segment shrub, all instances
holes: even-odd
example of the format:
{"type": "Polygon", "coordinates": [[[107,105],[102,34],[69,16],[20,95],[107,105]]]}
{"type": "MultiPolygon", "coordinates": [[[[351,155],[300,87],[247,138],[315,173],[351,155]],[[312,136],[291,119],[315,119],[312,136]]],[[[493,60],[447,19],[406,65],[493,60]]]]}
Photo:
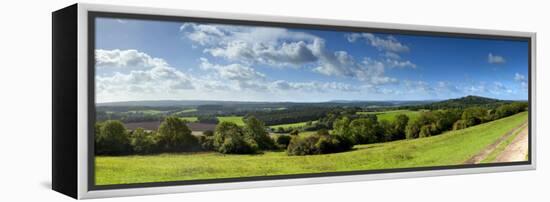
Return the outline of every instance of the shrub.
{"type": "Polygon", "coordinates": [[[150,154],[156,152],[157,148],[157,142],[155,138],[154,133],[145,131],[143,128],[138,128],[132,132],[130,138],[130,143],[134,152],[138,154],[150,154]]]}
{"type": "Polygon", "coordinates": [[[330,135],[329,131],[326,129],[322,129],[318,130],[316,134],[319,136],[326,136],[330,135]]]}
{"type": "Polygon", "coordinates": [[[209,136],[203,135],[198,137],[198,141],[200,145],[203,150],[211,151],[215,150],[214,143],[214,138],[213,136],[209,136]]]}
{"type": "Polygon", "coordinates": [[[129,153],[131,149],[129,136],[125,127],[122,122],[114,120],[109,120],[97,126],[98,131],[96,131],[95,144],[95,153],[101,155],[118,155],[125,154],[129,153]]]}
{"type": "Polygon", "coordinates": [[[406,127],[406,131],[405,129],[406,135],[406,139],[411,139],[418,138],[418,135],[421,129],[420,123],[419,125],[416,121],[412,122],[409,122],[407,126],[406,127]]]}
{"type": "Polygon", "coordinates": [[[287,135],[281,135],[276,138],[276,142],[279,146],[281,148],[287,148],[290,142],[291,138],[291,136],[287,135]]]}
{"type": "Polygon", "coordinates": [[[336,135],[330,135],[328,136],[320,136],[315,146],[318,148],[319,153],[324,154],[341,152],[350,150],[353,146],[352,142],[347,138],[342,136],[336,135]]]}
{"type": "Polygon", "coordinates": [[[296,136],[299,135],[299,130],[295,130],[297,129],[293,130],[290,132],[290,135],[296,136]]]}
{"type": "Polygon", "coordinates": [[[293,136],[287,148],[287,154],[290,155],[307,155],[320,154],[319,150],[316,146],[316,144],[319,139],[319,137],[315,135],[311,135],[311,136],[302,137],[298,136],[293,136]]]}
{"type": "Polygon", "coordinates": [[[349,150],[353,147],[353,142],[349,138],[339,135],[321,135],[315,134],[317,135],[304,136],[306,137],[299,136],[295,136],[291,139],[289,144],[287,148],[287,155],[304,155],[325,154],[332,153],[341,152],[349,150]]]}
{"type": "Polygon", "coordinates": [[[203,131],[202,135],[203,133],[203,136],[214,136],[214,132],[210,130],[205,130],[207,131],[203,131]]]}
{"type": "Polygon", "coordinates": [[[237,124],[230,122],[222,122],[216,126],[216,127],[213,139],[213,145],[216,150],[222,153],[229,154],[245,154],[256,153],[258,149],[258,145],[253,139],[249,137],[244,134],[242,129],[237,124]]]}
{"type": "Polygon", "coordinates": [[[463,129],[468,127],[465,122],[464,120],[460,120],[456,121],[453,125],[453,130],[458,130],[463,129]]]}
{"type": "Polygon", "coordinates": [[[162,150],[169,152],[173,152],[194,151],[200,149],[197,138],[191,134],[190,130],[187,126],[184,121],[176,117],[171,117],[166,118],[161,124],[158,130],[158,143],[162,150]]]}
{"type": "Polygon", "coordinates": [[[461,118],[463,120],[467,127],[473,126],[487,121],[488,117],[487,116],[487,110],[484,109],[479,107],[472,107],[465,109],[464,112],[463,111],[461,118]]]}
{"type": "Polygon", "coordinates": [[[246,139],[242,136],[233,136],[231,137],[225,138],[223,143],[219,146],[218,150],[220,153],[229,154],[252,154],[257,152],[258,150],[258,146],[254,140],[250,139],[246,139]]]}
{"type": "Polygon", "coordinates": [[[419,138],[428,137],[432,136],[437,134],[437,130],[435,124],[428,124],[430,125],[425,125],[420,128],[419,137],[419,138]]]}

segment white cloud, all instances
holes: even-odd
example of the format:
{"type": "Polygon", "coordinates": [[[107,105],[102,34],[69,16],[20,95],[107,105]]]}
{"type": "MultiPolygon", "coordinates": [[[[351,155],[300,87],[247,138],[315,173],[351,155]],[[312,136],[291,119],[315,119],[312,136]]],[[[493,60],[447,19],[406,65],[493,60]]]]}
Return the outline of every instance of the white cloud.
{"type": "Polygon", "coordinates": [[[277,66],[295,66],[316,61],[317,59],[304,41],[292,42],[288,43],[284,42],[280,45],[268,45],[260,43],[248,43],[244,41],[232,41],[227,43],[222,47],[216,47],[205,49],[205,52],[217,57],[222,57],[232,61],[241,61],[247,63],[252,63],[257,62],[277,66]]]}
{"type": "Polygon", "coordinates": [[[401,60],[401,56],[397,53],[405,52],[409,52],[410,48],[406,45],[400,42],[393,36],[389,35],[385,38],[378,37],[373,34],[369,33],[353,33],[347,35],[347,40],[350,42],[355,42],[361,39],[365,40],[367,44],[374,47],[383,52],[382,56],[385,57],[384,63],[388,67],[396,67],[403,68],[407,67],[416,68],[416,64],[408,60],[401,60]]]}
{"type": "Polygon", "coordinates": [[[397,60],[388,58],[386,58],[385,63],[390,67],[407,68],[405,67],[416,68],[416,64],[415,64],[408,60],[404,61],[397,60]]]}
{"type": "Polygon", "coordinates": [[[491,93],[495,95],[508,94],[512,93],[513,91],[506,86],[501,82],[495,81],[497,82],[493,82],[493,84],[490,90],[490,94],[491,93]]]}
{"type": "Polygon", "coordinates": [[[266,75],[257,71],[251,67],[240,64],[234,64],[224,65],[214,64],[210,63],[207,59],[201,57],[201,63],[200,67],[204,70],[211,70],[215,73],[214,77],[230,82],[235,85],[233,89],[240,90],[264,90],[268,87],[265,85],[266,75]]]}
{"type": "Polygon", "coordinates": [[[316,60],[308,46],[316,37],[307,33],[287,31],[287,29],[279,28],[239,26],[233,26],[210,24],[204,24],[186,23],[179,28],[187,38],[205,47],[204,52],[210,54],[215,57],[222,57],[231,61],[236,61],[249,64],[262,63],[277,66],[295,66],[316,61],[316,60]]]}
{"type": "Polygon", "coordinates": [[[519,82],[526,81],[526,77],[524,75],[517,73],[515,73],[514,80],[519,82]]]}
{"type": "Polygon", "coordinates": [[[489,53],[488,56],[488,63],[493,64],[502,64],[506,63],[506,61],[504,57],[503,56],[495,55],[491,54],[493,53],[489,53]]]}
{"type": "MultiPolygon", "coordinates": [[[[329,76],[340,76],[354,78],[372,84],[383,84],[396,82],[396,78],[391,78],[384,75],[384,70],[385,66],[382,62],[369,64],[357,63],[351,55],[344,51],[338,51],[332,52],[327,49],[324,40],[310,34],[299,32],[295,32],[280,28],[233,26],[185,24],[181,27],[182,32],[191,40],[196,42],[200,45],[204,46],[204,52],[216,57],[220,57],[234,62],[238,62],[248,67],[258,63],[274,66],[280,66],[303,67],[304,64],[308,64],[317,65],[313,69],[314,72],[329,76]]],[[[390,67],[414,67],[415,65],[408,61],[391,61],[390,67]]],[[[387,39],[393,42],[394,38],[387,39]]]]}
{"type": "Polygon", "coordinates": [[[152,96],[159,94],[172,93],[184,90],[188,90],[195,89],[192,77],[170,66],[162,59],[158,58],[154,58],[145,53],[134,50],[120,50],[96,50],[96,54],[99,53],[96,62],[96,66],[105,68],[110,67],[117,68],[115,72],[109,75],[103,75],[100,73],[106,69],[99,69],[96,78],[96,100],[100,102],[119,97],[136,97],[150,94],[152,96]],[[127,71],[119,71],[121,70],[129,70],[127,71]]]}
{"type": "Polygon", "coordinates": [[[381,62],[367,58],[361,63],[357,63],[353,57],[344,51],[328,52],[325,48],[324,40],[315,40],[313,47],[314,52],[320,59],[319,66],[315,67],[312,71],[329,76],[338,76],[355,78],[366,83],[376,85],[393,83],[397,82],[397,79],[389,77],[385,75],[385,65],[381,62]]]}
{"type": "Polygon", "coordinates": [[[298,91],[311,92],[313,91],[320,92],[336,91],[337,92],[355,92],[360,90],[352,85],[343,83],[335,82],[290,82],[282,80],[278,80],[270,83],[270,89],[277,91],[277,90],[282,91],[294,90],[298,91]]]}
{"type": "Polygon", "coordinates": [[[526,76],[518,73],[515,73],[514,78],[515,81],[520,83],[521,86],[523,90],[526,90],[528,87],[527,79],[526,76]]]}
{"type": "Polygon", "coordinates": [[[383,56],[390,59],[397,60],[401,59],[401,56],[398,54],[393,52],[387,51],[386,51],[383,56]]]}
{"type": "Polygon", "coordinates": [[[168,64],[162,59],[158,58],[154,58],[142,52],[137,51],[132,49],[126,50],[118,50],[120,49],[108,50],[99,49],[95,51],[96,65],[97,68],[116,68],[133,69],[131,70],[140,69],[147,69],[159,66],[167,66],[168,64]]]}
{"type": "Polygon", "coordinates": [[[367,43],[368,44],[380,50],[392,52],[396,53],[399,52],[407,52],[410,50],[408,46],[400,42],[394,37],[390,35],[389,34],[386,38],[382,38],[378,37],[371,33],[352,33],[347,36],[348,41],[351,42],[355,42],[361,39],[365,39],[367,43]]]}

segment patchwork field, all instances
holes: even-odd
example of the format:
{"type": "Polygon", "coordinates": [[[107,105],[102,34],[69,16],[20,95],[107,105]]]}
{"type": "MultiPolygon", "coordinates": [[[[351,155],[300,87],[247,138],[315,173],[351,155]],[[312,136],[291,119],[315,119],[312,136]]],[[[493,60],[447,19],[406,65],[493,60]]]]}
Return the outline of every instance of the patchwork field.
{"type": "Polygon", "coordinates": [[[410,120],[414,120],[418,118],[420,115],[421,111],[401,110],[390,110],[392,111],[376,112],[357,112],[357,114],[373,114],[377,115],[378,120],[382,120],[393,121],[397,115],[403,114],[408,116],[410,120]]]}
{"type": "MultiPolygon", "coordinates": [[[[229,178],[255,176],[347,171],[426,166],[457,165],[462,163],[485,148],[507,132],[516,128],[527,121],[527,111],[515,115],[461,130],[447,132],[441,135],[431,137],[374,144],[356,145],[352,151],[332,154],[304,156],[289,156],[283,151],[252,155],[225,155],[213,152],[151,155],[147,156],[96,157],[96,185],[173,181],[200,179],[229,178]]],[[[224,119],[242,123],[242,117],[218,117],[224,119]]]]}
{"type": "Polygon", "coordinates": [[[220,122],[226,121],[227,122],[231,122],[236,124],[240,126],[241,126],[245,125],[243,119],[243,117],[241,116],[219,116],[221,117],[217,117],[220,122]]]}
{"type": "MultiPolygon", "coordinates": [[[[275,129],[282,127],[283,128],[290,128],[288,127],[296,128],[306,126],[306,124],[309,122],[298,122],[298,123],[282,124],[269,126],[270,128],[275,129]]],[[[311,122],[312,124],[317,122],[318,121],[313,121],[311,122]]]]}

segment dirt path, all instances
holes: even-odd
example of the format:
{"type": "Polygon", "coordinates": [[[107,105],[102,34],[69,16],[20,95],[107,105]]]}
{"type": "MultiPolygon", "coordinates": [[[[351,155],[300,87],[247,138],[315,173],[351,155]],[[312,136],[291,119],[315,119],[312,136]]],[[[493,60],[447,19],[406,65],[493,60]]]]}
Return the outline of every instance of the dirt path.
{"type": "Polygon", "coordinates": [[[494,150],[495,150],[498,145],[509,137],[511,136],[522,127],[528,123],[524,123],[503,135],[498,139],[490,145],[488,146],[480,152],[463,163],[466,164],[477,164],[481,162],[483,160],[494,150]]]}
{"type": "Polygon", "coordinates": [[[528,127],[525,127],[516,137],[495,160],[494,162],[506,162],[525,161],[525,158],[528,153],[528,127]]]}

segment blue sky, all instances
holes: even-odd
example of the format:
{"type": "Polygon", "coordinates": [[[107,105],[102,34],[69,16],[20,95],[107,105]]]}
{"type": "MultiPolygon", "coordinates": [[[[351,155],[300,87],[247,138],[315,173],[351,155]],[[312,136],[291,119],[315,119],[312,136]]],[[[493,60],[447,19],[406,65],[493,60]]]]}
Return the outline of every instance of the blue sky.
{"type": "Polygon", "coordinates": [[[194,23],[190,22],[168,22],[124,19],[98,18],[96,24],[96,102],[142,100],[214,100],[318,102],[334,100],[426,100],[454,98],[469,95],[477,95],[502,99],[527,100],[528,46],[527,41],[496,40],[372,33],[357,33],[336,31],[194,23]]]}

